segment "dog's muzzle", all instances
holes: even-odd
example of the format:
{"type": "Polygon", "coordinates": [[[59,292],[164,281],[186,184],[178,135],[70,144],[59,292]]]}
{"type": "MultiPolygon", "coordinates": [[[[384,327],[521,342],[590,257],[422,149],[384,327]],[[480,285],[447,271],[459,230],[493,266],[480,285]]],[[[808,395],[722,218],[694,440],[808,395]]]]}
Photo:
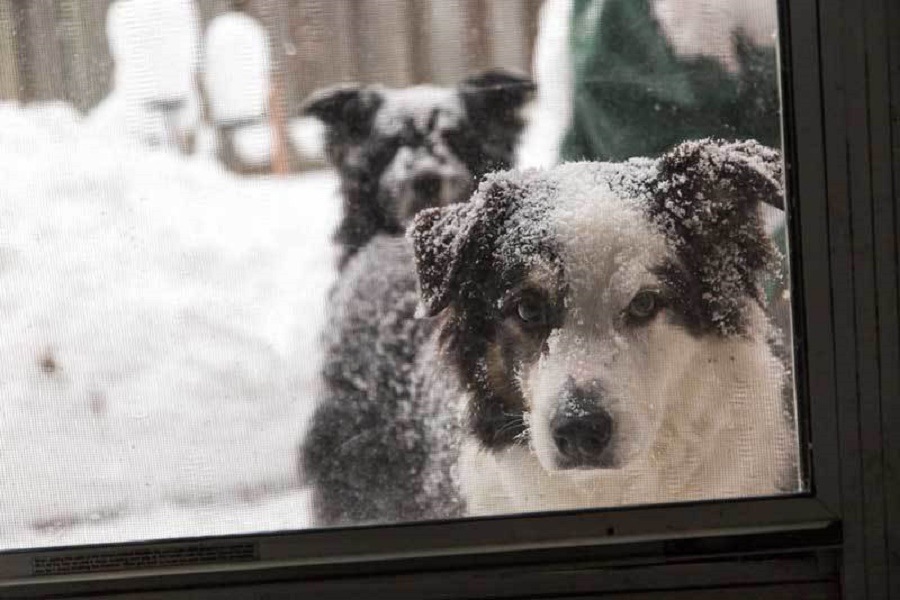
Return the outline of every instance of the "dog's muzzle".
{"type": "Polygon", "coordinates": [[[602,388],[598,382],[592,382],[586,386],[578,386],[571,378],[564,387],[561,404],[550,422],[551,435],[559,455],[558,464],[561,469],[577,469],[608,468],[613,466],[614,459],[609,449],[614,430],[614,422],[609,412],[601,406],[602,388]]]}

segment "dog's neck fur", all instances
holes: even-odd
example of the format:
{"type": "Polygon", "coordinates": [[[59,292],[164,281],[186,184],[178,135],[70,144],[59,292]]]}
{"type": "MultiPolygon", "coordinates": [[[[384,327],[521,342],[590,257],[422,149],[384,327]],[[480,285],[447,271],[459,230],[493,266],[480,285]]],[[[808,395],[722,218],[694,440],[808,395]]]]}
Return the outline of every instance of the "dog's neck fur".
{"type": "Polygon", "coordinates": [[[495,452],[486,451],[472,439],[464,440],[459,469],[460,484],[470,515],[604,507],[768,495],[797,487],[789,478],[796,477],[795,442],[787,410],[781,401],[785,371],[765,342],[744,337],[705,340],[692,359],[688,376],[671,382],[667,389],[658,390],[668,398],[667,413],[651,451],[622,469],[546,472],[528,447],[518,446],[495,452]]]}

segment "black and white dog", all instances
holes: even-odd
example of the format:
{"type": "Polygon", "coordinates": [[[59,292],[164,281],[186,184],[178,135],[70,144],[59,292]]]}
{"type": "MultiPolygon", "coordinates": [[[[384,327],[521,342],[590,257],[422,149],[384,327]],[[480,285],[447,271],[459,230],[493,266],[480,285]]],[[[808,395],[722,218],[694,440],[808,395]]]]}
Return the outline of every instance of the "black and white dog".
{"type": "Polygon", "coordinates": [[[659,159],[634,159],[621,163],[572,163],[548,170],[489,175],[469,203],[421,211],[410,228],[413,250],[397,239],[377,238],[351,263],[334,299],[343,318],[332,338],[332,349],[357,353],[330,375],[346,389],[344,397],[333,396],[303,449],[307,469],[316,482],[320,524],[384,521],[764,495],[797,489],[796,444],[788,373],[771,348],[772,331],[758,282],[777,262],[777,253],[764,232],[759,214],[761,203],[782,204],[780,154],[755,143],[705,140],[683,143],[659,159]],[[421,318],[413,318],[419,287],[421,318]],[[416,263],[418,282],[404,266],[416,263]]]}
{"type": "Polygon", "coordinates": [[[408,88],[392,89],[377,85],[339,85],[315,93],[305,102],[304,113],[319,118],[326,126],[326,155],[340,175],[344,214],[335,239],[341,247],[340,267],[376,234],[402,234],[414,214],[424,208],[462,202],[469,198],[479,179],[488,172],[511,167],[516,143],[523,126],[520,109],[533,95],[534,83],[526,77],[500,70],[493,70],[468,78],[452,89],[423,85],[408,88]]]}

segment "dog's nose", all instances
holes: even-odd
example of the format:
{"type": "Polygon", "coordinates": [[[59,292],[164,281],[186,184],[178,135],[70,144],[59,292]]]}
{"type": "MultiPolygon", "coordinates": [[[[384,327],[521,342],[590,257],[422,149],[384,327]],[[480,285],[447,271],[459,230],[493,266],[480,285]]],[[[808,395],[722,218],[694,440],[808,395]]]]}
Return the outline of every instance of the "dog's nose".
{"type": "Polygon", "coordinates": [[[413,181],[413,188],[418,197],[431,199],[439,194],[441,187],[441,180],[440,176],[434,173],[427,172],[416,175],[413,181]]]}
{"type": "Polygon", "coordinates": [[[592,385],[587,388],[581,388],[569,383],[565,391],[563,404],[552,419],[550,424],[553,440],[562,459],[560,466],[564,468],[584,468],[608,466],[609,460],[604,454],[612,437],[614,424],[611,415],[599,403],[600,399],[599,386],[592,385]]]}

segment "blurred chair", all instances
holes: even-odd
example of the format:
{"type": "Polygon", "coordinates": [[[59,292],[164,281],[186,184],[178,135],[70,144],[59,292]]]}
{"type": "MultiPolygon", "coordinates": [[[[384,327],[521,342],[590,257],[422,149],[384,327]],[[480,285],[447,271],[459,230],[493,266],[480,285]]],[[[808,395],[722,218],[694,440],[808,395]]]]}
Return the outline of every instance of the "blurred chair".
{"type": "Polygon", "coordinates": [[[186,153],[192,152],[200,118],[200,100],[195,81],[199,60],[199,23],[197,11],[192,0],[118,0],[108,9],[106,33],[114,64],[113,88],[106,98],[89,114],[88,123],[108,131],[112,135],[128,137],[140,144],[176,149],[186,153]]]}
{"type": "Polygon", "coordinates": [[[215,154],[228,169],[241,174],[285,173],[299,170],[308,163],[303,156],[316,153],[318,132],[305,120],[288,121],[284,113],[280,82],[272,67],[269,37],[265,29],[257,20],[243,13],[231,12],[215,17],[206,30],[203,81],[208,120],[215,133],[215,154]]]}

